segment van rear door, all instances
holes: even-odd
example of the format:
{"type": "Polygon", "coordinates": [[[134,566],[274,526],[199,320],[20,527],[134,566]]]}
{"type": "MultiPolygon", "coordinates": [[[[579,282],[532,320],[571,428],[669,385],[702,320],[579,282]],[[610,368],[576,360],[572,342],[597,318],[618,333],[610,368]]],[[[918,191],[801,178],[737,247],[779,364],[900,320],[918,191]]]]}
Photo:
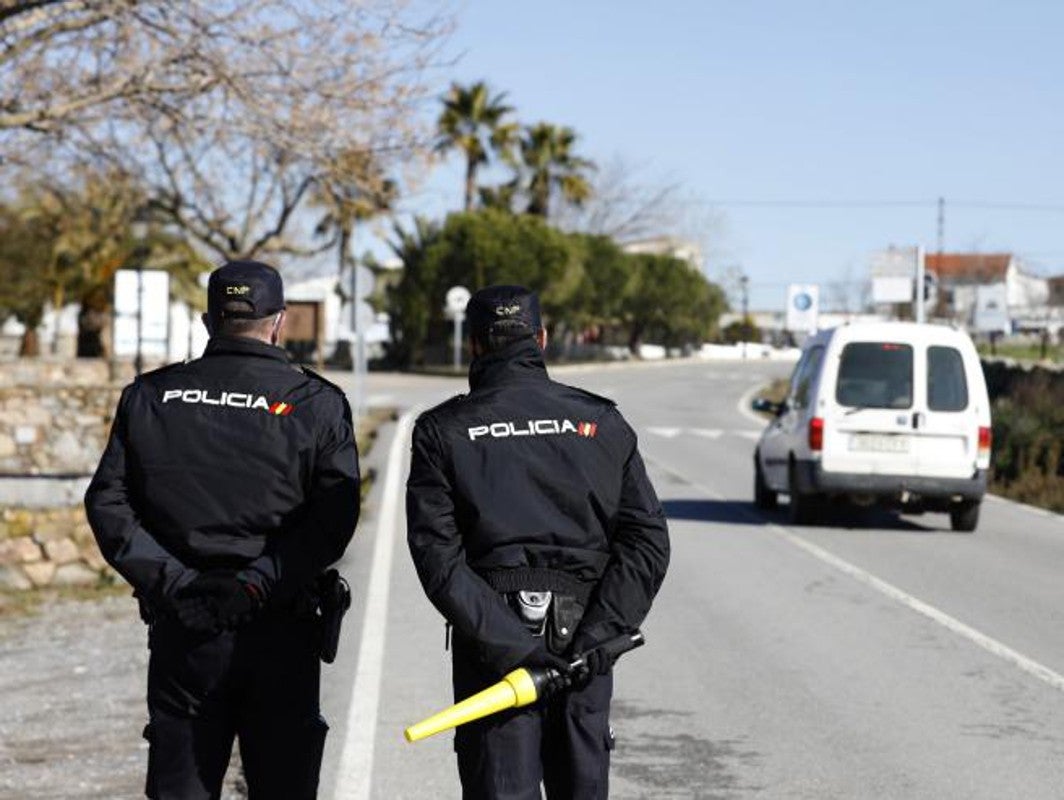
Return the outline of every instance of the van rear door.
{"type": "Polygon", "coordinates": [[[917,453],[913,440],[911,421],[914,410],[916,382],[916,349],[909,341],[850,341],[844,345],[838,357],[833,392],[826,392],[824,411],[826,418],[821,467],[826,471],[861,474],[903,475],[915,473],[917,453]]]}
{"type": "Polygon", "coordinates": [[[976,468],[979,423],[975,408],[979,395],[979,386],[969,386],[964,354],[954,342],[922,344],[917,350],[916,371],[918,377],[916,389],[916,408],[913,418],[913,442],[917,474],[924,477],[955,478],[970,478],[976,468]]]}

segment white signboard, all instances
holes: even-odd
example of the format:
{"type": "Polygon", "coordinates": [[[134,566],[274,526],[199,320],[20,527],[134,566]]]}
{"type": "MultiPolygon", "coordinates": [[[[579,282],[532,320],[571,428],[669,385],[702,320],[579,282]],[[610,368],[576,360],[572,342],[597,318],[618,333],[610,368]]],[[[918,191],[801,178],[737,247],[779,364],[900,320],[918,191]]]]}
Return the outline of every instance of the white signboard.
{"type": "Polygon", "coordinates": [[[797,284],[791,284],[788,289],[786,324],[786,329],[793,332],[803,331],[808,332],[817,331],[819,307],[819,285],[797,284]]]}
{"type": "Polygon", "coordinates": [[[1001,333],[1008,334],[1011,330],[1011,321],[1009,315],[1007,303],[1007,289],[1004,283],[976,286],[976,295],[973,313],[973,327],[977,332],[986,333],[1001,333]]]}
{"type": "Polygon", "coordinates": [[[909,303],[914,300],[914,283],[919,255],[917,247],[891,247],[886,250],[874,252],[871,257],[872,299],[874,304],[909,303]]]}
{"type": "Polygon", "coordinates": [[[169,274],[161,270],[119,270],[115,273],[114,294],[114,355],[120,357],[136,356],[139,337],[142,356],[166,359],[168,352],[169,312],[170,307],[169,284],[169,274]]]}
{"type": "Polygon", "coordinates": [[[456,316],[464,313],[471,296],[470,290],[462,286],[455,286],[448,290],[445,301],[445,310],[449,316],[456,316]]]}
{"type": "Polygon", "coordinates": [[[913,299],[913,277],[872,277],[872,299],[874,304],[903,303],[910,303],[913,299]]]}

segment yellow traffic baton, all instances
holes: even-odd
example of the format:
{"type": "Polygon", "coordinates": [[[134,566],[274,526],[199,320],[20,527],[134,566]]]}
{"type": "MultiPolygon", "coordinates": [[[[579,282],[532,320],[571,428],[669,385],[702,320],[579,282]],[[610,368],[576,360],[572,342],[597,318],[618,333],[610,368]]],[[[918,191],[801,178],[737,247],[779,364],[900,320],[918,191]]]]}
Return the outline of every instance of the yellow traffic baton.
{"type": "Polygon", "coordinates": [[[587,667],[587,656],[594,651],[604,652],[613,662],[622,654],[643,645],[645,641],[642,632],[624,634],[599,645],[580,655],[571,663],[564,674],[557,669],[542,667],[518,668],[506,675],[503,680],[407,728],[404,733],[407,742],[415,742],[436,734],[508,709],[527,706],[567,688],[587,667]]]}

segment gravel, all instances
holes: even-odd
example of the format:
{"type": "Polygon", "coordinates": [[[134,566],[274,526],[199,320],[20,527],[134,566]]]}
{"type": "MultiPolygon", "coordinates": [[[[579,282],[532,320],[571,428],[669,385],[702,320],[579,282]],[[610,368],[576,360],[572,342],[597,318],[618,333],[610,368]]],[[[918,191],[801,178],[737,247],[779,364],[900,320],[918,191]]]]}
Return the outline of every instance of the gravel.
{"type": "MultiPolygon", "coordinates": [[[[145,626],[140,622],[135,602],[129,597],[106,597],[101,599],[48,601],[32,614],[0,617],[0,779],[0,800],[60,800],[88,798],[142,798],[147,760],[147,744],[140,735],[147,720],[145,696],[148,655],[145,626]]],[[[228,800],[246,797],[235,752],[222,797],[228,800]]]]}

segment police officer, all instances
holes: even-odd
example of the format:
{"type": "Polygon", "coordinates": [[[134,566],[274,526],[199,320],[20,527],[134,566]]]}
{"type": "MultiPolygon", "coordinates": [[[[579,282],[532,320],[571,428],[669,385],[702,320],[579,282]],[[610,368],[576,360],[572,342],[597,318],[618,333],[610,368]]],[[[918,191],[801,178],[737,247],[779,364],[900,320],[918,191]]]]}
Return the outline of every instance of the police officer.
{"type": "MultiPolygon", "coordinates": [[[[640,626],[664,577],[670,553],[666,521],[639,454],[635,435],[611,401],[550,380],[542,353],[546,340],[536,295],[520,286],[494,286],[476,292],[468,303],[467,316],[474,358],[469,375],[471,391],[422,414],[415,427],[407,499],[409,547],[425,593],[453,628],[453,685],[456,701],[483,688],[518,666],[566,666],[572,655],[640,626]]],[[[612,688],[612,663],[596,653],[587,681],[545,704],[503,712],[457,729],[455,743],[464,798],[539,798],[541,782],[550,798],[606,798],[612,733],[608,719],[612,688]]]]}
{"type": "Polygon", "coordinates": [[[273,267],[254,261],[234,261],[214,271],[209,279],[206,323],[211,337],[202,358],[144,374],[123,390],[105,452],[85,497],[88,517],[104,557],[133,586],[149,624],[147,797],[153,798],[218,798],[236,735],[251,799],[299,800],[315,797],[327,725],[319,714],[320,630],[312,587],[325,568],[341,556],[354,531],[359,511],[359,472],[350,409],[341,390],[312,373],[292,366],[277,343],[286,317],[282,279],[273,267]]]}

